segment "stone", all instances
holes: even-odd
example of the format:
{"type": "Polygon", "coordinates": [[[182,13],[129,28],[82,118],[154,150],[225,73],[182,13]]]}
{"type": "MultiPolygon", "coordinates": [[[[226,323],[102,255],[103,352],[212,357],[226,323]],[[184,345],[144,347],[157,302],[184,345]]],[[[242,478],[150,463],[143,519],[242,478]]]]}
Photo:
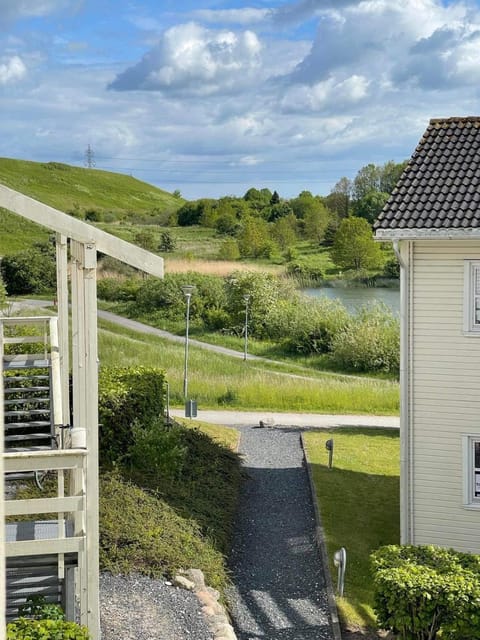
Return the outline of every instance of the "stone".
{"type": "Polygon", "coordinates": [[[178,587],[191,591],[195,591],[195,586],[194,582],[181,575],[176,575],[173,579],[173,584],[178,587]]]}

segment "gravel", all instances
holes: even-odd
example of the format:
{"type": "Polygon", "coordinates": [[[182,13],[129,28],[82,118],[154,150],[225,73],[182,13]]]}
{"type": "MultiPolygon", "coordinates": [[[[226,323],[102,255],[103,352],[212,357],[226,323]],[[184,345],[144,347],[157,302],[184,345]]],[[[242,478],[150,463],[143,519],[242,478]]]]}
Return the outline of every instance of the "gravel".
{"type": "Polygon", "coordinates": [[[227,596],[238,640],[329,640],[333,638],[322,563],[315,541],[315,520],[308,481],[298,429],[241,427],[240,453],[244,456],[247,479],[241,496],[230,563],[234,585],[227,596]]]}
{"type": "Polygon", "coordinates": [[[151,579],[142,575],[116,576],[102,573],[100,581],[100,605],[102,640],[212,640],[212,634],[200,609],[201,605],[195,594],[187,590],[175,587],[160,579],[151,579]]]}

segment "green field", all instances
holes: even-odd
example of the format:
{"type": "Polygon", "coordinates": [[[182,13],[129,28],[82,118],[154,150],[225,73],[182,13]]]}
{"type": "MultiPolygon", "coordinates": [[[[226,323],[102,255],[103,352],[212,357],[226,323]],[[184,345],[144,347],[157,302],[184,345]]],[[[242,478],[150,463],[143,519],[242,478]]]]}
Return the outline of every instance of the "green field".
{"type": "Polygon", "coordinates": [[[399,543],[399,430],[352,428],[339,428],[326,431],[305,433],[308,460],[311,466],[330,562],[331,574],[336,587],[337,570],[333,564],[333,553],[342,547],[346,548],[347,558],[344,598],[336,598],[343,625],[350,629],[375,627],[375,616],[372,608],[373,592],[369,560],[370,553],[382,545],[399,543]],[[328,469],[328,454],[325,448],[325,441],[331,437],[334,441],[333,468],[328,469]]]}
{"type": "MultiPolygon", "coordinates": [[[[370,379],[338,374],[323,374],[287,364],[272,364],[250,360],[244,360],[206,351],[191,344],[189,352],[189,392],[191,397],[197,400],[199,408],[209,409],[220,408],[254,410],[289,411],[331,413],[345,413],[397,415],[399,406],[399,392],[398,383],[394,381],[370,379]]],[[[165,369],[170,386],[171,405],[181,406],[183,402],[183,382],[184,348],[182,344],[173,343],[161,338],[123,329],[116,325],[100,321],[99,345],[100,361],[108,365],[134,365],[157,366],[165,369]]]]}

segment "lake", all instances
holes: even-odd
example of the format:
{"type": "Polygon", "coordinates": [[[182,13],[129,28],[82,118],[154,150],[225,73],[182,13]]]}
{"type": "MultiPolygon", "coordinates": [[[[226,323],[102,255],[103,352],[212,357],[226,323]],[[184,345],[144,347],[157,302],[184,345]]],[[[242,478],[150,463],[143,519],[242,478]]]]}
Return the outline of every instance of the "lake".
{"type": "Polygon", "coordinates": [[[360,306],[372,304],[376,302],[381,302],[388,306],[394,313],[399,313],[400,305],[400,294],[399,289],[379,287],[322,287],[320,288],[313,288],[303,289],[302,292],[309,297],[316,298],[323,296],[332,299],[337,299],[341,301],[349,311],[353,311],[360,306]]]}

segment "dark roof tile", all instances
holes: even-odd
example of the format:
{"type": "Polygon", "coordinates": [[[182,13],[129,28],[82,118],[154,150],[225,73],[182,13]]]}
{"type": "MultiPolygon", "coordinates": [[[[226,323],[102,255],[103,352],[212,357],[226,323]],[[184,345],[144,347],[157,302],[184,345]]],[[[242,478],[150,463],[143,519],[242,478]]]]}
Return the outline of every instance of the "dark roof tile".
{"type": "Polygon", "coordinates": [[[480,117],[436,119],[431,120],[411,159],[378,219],[375,225],[376,229],[478,228],[480,224],[480,117]]]}

